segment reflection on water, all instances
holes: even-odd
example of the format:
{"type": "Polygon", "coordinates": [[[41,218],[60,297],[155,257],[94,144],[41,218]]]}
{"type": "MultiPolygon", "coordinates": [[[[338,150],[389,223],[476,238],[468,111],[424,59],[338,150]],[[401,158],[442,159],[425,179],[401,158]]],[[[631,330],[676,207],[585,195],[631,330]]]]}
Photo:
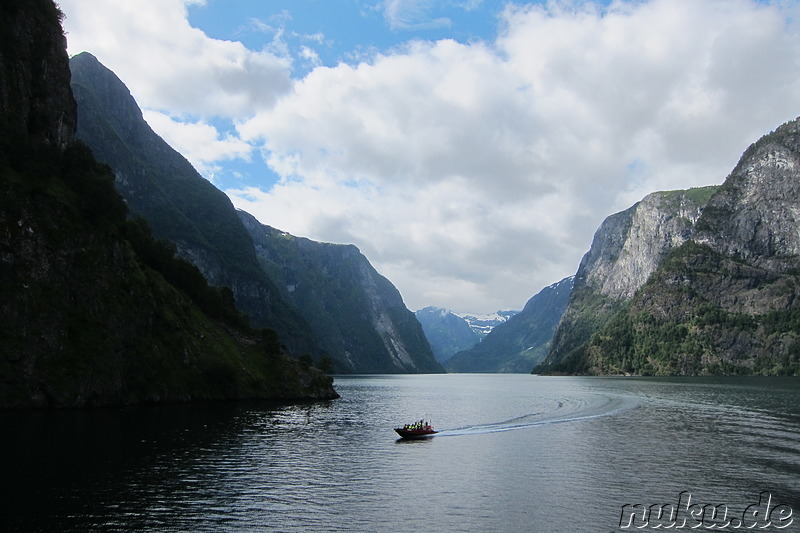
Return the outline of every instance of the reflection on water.
{"type": "Polygon", "coordinates": [[[800,382],[796,379],[723,378],[703,379],[555,378],[521,375],[341,376],[335,381],[342,398],[329,403],[284,407],[255,403],[203,404],[99,410],[0,414],[5,436],[0,447],[9,464],[4,503],[10,511],[3,525],[11,531],[162,530],[187,531],[412,531],[423,528],[450,531],[617,531],[623,504],[675,502],[682,491],[690,491],[698,501],[720,503],[743,509],[768,490],[777,501],[793,506],[800,527],[800,382]],[[392,428],[419,418],[432,419],[440,434],[420,441],[399,441],[392,428]]]}

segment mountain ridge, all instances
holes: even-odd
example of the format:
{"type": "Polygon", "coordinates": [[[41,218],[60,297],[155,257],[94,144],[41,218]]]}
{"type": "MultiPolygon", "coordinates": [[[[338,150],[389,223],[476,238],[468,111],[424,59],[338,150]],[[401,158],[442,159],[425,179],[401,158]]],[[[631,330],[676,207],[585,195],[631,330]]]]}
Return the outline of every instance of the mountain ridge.
{"type": "Polygon", "coordinates": [[[200,269],[212,285],[230,287],[239,309],[250,317],[254,325],[276,329],[290,352],[318,354],[320,350],[307,323],[299,313],[278,296],[278,289],[261,270],[249,236],[241,224],[234,208],[227,196],[198,174],[187,160],[159,137],[145,121],[138,106],[124,83],[89,53],[85,52],[71,57],[72,85],[78,104],[78,137],[90,147],[98,160],[112,166],[115,174],[115,184],[133,213],[147,220],[157,238],[175,242],[178,253],[200,269]]]}
{"type": "Polygon", "coordinates": [[[431,306],[417,310],[414,314],[422,327],[437,361],[443,363],[459,351],[473,346],[480,341],[480,336],[465,318],[450,311],[452,310],[431,306]]]}

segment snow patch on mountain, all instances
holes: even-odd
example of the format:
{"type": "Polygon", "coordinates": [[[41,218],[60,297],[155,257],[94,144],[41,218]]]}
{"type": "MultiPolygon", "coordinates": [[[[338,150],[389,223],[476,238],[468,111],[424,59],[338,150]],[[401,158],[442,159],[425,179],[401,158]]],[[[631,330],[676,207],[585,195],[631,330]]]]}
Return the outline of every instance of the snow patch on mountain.
{"type": "Polygon", "coordinates": [[[463,314],[457,313],[453,313],[465,320],[469,325],[472,330],[482,338],[492,331],[496,326],[505,322],[510,318],[520,312],[515,310],[499,310],[493,313],[481,314],[467,313],[463,314]]]}

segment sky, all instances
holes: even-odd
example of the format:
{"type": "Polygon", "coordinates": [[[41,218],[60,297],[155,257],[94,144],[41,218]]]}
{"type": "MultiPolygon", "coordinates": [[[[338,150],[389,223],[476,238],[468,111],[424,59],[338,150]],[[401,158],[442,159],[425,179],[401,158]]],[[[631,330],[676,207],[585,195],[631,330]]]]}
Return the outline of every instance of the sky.
{"type": "Polygon", "coordinates": [[[150,126],[241,208],[272,227],[318,241],[355,244],[379,272],[393,282],[412,311],[430,305],[465,313],[486,313],[500,309],[520,309],[538,290],[575,273],[601,221],[656,191],[721,184],[750,143],[800,114],[800,2],[787,0],[574,0],[493,2],[486,0],[60,0],[70,55],[89,50],[129,87],[150,126]]]}

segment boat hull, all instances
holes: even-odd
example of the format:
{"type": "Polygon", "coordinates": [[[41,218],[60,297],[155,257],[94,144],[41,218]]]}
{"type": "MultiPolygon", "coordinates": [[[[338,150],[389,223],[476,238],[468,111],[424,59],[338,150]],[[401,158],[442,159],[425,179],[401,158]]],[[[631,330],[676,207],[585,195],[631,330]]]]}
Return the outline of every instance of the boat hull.
{"type": "Polygon", "coordinates": [[[416,439],[429,437],[434,435],[439,432],[431,429],[415,429],[395,428],[395,430],[401,438],[406,439],[416,439]]]}

